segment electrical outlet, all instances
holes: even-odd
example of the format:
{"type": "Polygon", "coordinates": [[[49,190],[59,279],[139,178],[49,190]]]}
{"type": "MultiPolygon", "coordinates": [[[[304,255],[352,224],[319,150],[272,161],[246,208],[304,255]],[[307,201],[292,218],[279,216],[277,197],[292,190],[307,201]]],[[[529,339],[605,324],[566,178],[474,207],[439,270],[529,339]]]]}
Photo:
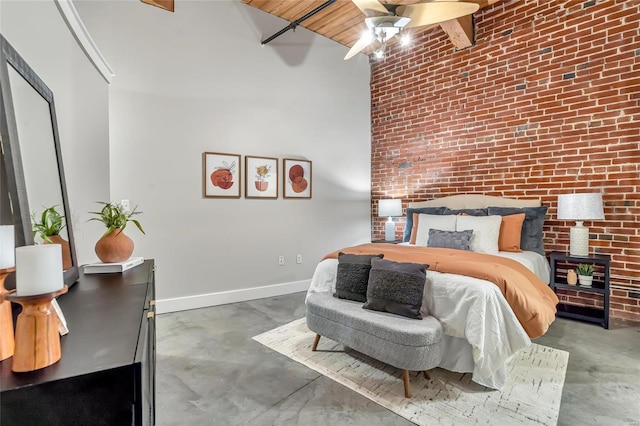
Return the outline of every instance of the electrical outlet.
{"type": "Polygon", "coordinates": [[[285,260],[284,256],[279,256],[278,259],[278,264],[279,266],[283,266],[285,264],[285,260]]]}
{"type": "Polygon", "coordinates": [[[130,211],[130,200],[128,199],[123,199],[121,202],[121,204],[123,208],[123,210],[128,211],[126,212],[130,211]]]}
{"type": "Polygon", "coordinates": [[[302,258],[302,254],[297,254],[296,259],[296,263],[298,264],[302,264],[303,260],[302,258]]]}

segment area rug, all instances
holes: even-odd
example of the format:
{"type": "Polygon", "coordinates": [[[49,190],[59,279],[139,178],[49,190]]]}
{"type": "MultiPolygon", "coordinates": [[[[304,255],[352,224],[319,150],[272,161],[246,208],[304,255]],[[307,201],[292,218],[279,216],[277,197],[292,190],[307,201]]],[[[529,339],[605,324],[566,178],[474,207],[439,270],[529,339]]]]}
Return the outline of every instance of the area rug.
{"type": "Polygon", "coordinates": [[[322,338],[316,352],[311,351],[315,334],[307,329],[306,320],[303,318],[254,337],[256,341],[318,372],[355,391],[418,425],[460,425],[473,424],[510,425],[556,425],[568,359],[568,352],[534,344],[514,355],[508,363],[506,384],[500,392],[471,382],[471,374],[454,373],[438,368],[430,371],[431,380],[425,379],[421,373],[411,372],[411,386],[412,398],[404,398],[401,371],[354,351],[345,351],[343,346],[326,338],[322,338]]]}

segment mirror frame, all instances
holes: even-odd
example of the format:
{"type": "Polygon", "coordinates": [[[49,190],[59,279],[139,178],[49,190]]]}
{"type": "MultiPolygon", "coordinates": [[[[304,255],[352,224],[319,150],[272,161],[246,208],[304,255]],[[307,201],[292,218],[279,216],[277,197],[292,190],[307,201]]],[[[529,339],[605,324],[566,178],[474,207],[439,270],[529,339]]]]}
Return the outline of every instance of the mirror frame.
{"type": "MultiPolygon", "coordinates": [[[[50,116],[57,164],[66,226],[70,248],[72,267],[64,271],[64,283],[70,286],[79,278],[78,260],[76,255],[74,235],[70,218],[70,213],[59,138],[53,93],[0,33],[0,141],[6,174],[6,185],[1,186],[8,188],[8,196],[11,204],[12,218],[15,229],[16,247],[34,244],[33,231],[22,163],[19,139],[9,76],[9,66],[13,67],[49,105],[50,116]]],[[[6,199],[4,193],[2,199],[6,199]]]]}

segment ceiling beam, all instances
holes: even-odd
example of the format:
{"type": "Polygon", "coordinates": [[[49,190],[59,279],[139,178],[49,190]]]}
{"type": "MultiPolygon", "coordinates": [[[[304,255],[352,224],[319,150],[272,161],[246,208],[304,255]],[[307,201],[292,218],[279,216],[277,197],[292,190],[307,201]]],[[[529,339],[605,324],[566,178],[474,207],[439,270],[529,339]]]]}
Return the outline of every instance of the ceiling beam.
{"type": "Polygon", "coordinates": [[[462,49],[470,47],[474,44],[474,24],[472,15],[468,15],[448,21],[440,23],[440,26],[449,37],[453,45],[458,49],[462,49]]]}

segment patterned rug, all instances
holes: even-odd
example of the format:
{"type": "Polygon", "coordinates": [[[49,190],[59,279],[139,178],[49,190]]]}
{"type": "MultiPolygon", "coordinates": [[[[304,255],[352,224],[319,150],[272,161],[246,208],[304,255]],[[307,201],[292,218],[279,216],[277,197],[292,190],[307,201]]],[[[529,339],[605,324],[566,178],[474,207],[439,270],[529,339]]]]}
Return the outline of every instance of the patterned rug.
{"type": "Polygon", "coordinates": [[[342,384],[418,425],[464,425],[469,424],[508,425],[556,425],[569,354],[564,351],[534,344],[516,354],[508,363],[506,384],[501,391],[492,390],[471,381],[471,374],[454,373],[438,368],[430,372],[431,379],[427,380],[419,373],[411,372],[411,386],[412,398],[405,398],[400,370],[394,368],[354,351],[344,352],[343,346],[323,337],[316,352],[311,351],[315,334],[307,329],[306,322],[303,318],[252,338],[260,343],[342,384]]]}

